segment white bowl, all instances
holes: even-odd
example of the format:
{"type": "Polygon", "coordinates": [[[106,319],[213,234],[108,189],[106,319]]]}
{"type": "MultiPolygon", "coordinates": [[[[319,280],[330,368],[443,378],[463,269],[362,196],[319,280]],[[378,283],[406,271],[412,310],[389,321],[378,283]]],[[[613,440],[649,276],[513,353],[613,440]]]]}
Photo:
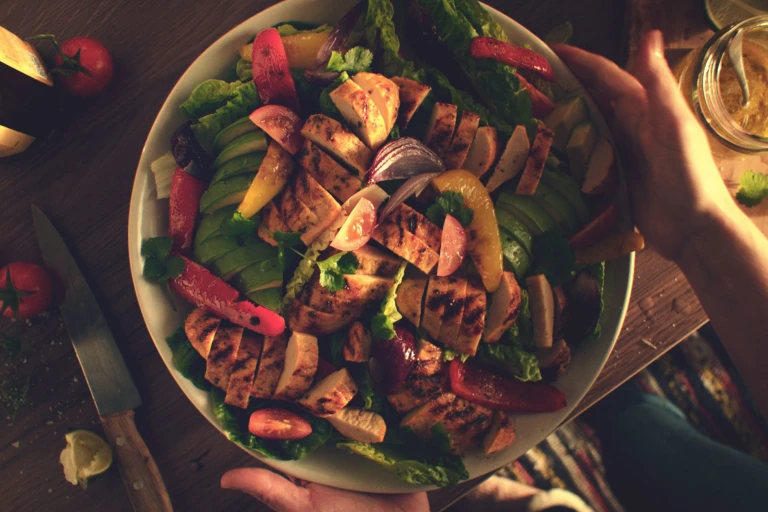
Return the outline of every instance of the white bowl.
{"type": "MultiPolygon", "coordinates": [[[[193,88],[206,79],[221,76],[233,65],[239,46],[262,29],[288,20],[335,23],[357,0],[339,0],[332,3],[313,0],[286,0],[257,14],[224,35],[201,54],[185,72],[169,95],[156,118],[143,149],[134,184],[130,207],[128,232],[130,265],[139,304],[149,332],[166,365],[182,390],[207,420],[221,430],[214,416],[208,394],[198,389],[178,372],[173,364],[171,351],[165,340],[183,321],[183,311],[174,312],[162,288],[146,281],[142,276],[141,242],[147,238],[167,235],[167,201],[157,201],[149,163],[169,151],[171,134],[184,120],[179,111],[179,105],[186,100],[193,88]]],[[[567,395],[568,405],[566,409],[553,413],[518,416],[514,420],[518,440],[509,448],[488,458],[479,452],[466,456],[464,461],[471,478],[483,475],[516,459],[556,429],[583,397],[601,370],[620,332],[630,296],[635,257],[628,256],[607,265],[605,299],[601,338],[578,348],[568,369],[557,381],[557,386],[567,395]]],[[[274,468],[297,478],[346,489],[369,492],[392,493],[412,492],[432,488],[412,486],[402,482],[374,463],[329,447],[324,447],[300,461],[290,462],[267,460],[250,451],[253,455],[274,468]]],[[[494,9],[486,7],[503,27],[512,41],[529,44],[548,59],[554,69],[559,82],[574,90],[580,89],[578,82],[558,57],[540,40],[519,24],[494,9]]],[[[606,125],[592,102],[588,101],[592,116],[603,133],[608,133],[606,125]]]]}

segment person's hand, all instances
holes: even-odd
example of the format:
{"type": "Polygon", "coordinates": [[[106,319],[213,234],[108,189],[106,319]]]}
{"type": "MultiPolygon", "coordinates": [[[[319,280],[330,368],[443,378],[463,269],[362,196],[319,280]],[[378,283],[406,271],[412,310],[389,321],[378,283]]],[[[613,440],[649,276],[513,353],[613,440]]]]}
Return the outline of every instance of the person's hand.
{"type": "Polygon", "coordinates": [[[346,491],[311,483],[298,485],[266,469],[252,468],[243,468],[229,471],[222,476],[221,488],[238,490],[247,493],[277,512],[311,512],[318,511],[357,512],[361,511],[370,512],[429,512],[429,507],[426,492],[396,495],[378,495],[346,491]]]}
{"type": "Polygon", "coordinates": [[[662,33],[653,31],[646,34],[628,72],[604,58],[567,45],[556,45],[552,47],[582,82],[598,104],[610,126],[620,152],[620,160],[626,172],[635,222],[649,243],[666,258],[676,261],[692,236],[702,230],[711,216],[734,205],[715,165],[704,130],[688,106],[664,57],[662,33]]]}

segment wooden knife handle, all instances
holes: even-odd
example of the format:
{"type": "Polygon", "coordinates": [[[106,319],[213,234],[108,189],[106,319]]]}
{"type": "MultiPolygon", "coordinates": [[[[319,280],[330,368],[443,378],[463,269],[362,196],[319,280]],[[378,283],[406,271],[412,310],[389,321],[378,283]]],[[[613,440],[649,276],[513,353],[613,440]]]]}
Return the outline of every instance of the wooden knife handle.
{"type": "Polygon", "coordinates": [[[172,505],[160,472],[147,447],[136,427],[134,419],[134,411],[130,410],[100,418],[107,438],[114,451],[116,461],[134,511],[139,512],[172,512],[172,505]]]}

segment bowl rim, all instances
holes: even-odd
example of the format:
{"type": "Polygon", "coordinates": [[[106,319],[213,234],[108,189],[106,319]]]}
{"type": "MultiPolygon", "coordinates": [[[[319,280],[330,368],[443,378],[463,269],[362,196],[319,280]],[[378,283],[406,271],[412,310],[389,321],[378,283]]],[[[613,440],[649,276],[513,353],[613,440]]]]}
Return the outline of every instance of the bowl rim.
{"type": "MultiPolygon", "coordinates": [[[[171,375],[185,396],[214,428],[226,437],[226,433],[186,391],[184,381],[190,382],[176,370],[172,361],[165,356],[159,343],[168,344],[163,338],[155,339],[147,323],[149,304],[144,304],[139,293],[139,284],[142,279],[140,248],[135,235],[141,231],[141,218],[138,211],[140,200],[136,199],[142,194],[146,179],[151,180],[151,172],[143,173],[143,169],[149,169],[147,150],[151,143],[153,134],[160,128],[160,122],[174,92],[193,70],[199,66],[215,52],[217,46],[224,46],[234,33],[250,25],[257,25],[260,18],[269,16],[272,12],[287,9],[306,0],[283,0],[254,14],[228,30],[203,50],[185,70],[169,91],[155,117],[142,147],[132,189],[129,209],[128,236],[128,253],[133,287],[143,320],[154,345],[171,375]]],[[[609,329],[603,324],[603,337],[610,329],[612,337],[600,356],[598,370],[582,381],[583,389],[566,408],[553,414],[560,416],[558,422],[550,422],[553,427],[539,430],[534,437],[538,441],[527,446],[526,450],[536,445],[562,425],[592,387],[611,354],[619,336],[628,310],[634,279],[635,253],[611,263],[611,267],[620,265],[619,271],[626,272],[626,279],[614,284],[617,289],[625,287],[626,291],[623,298],[617,297],[619,304],[618,322],[609,329]]],[[[369,485],[336,481],[327,475],[316,478],[317,474],[302,470],[300,461],[282,461],[264,458],[255,452],[237,443],[232,443],[270,467],[302,479],[353,491],[387,493],[413,492],[436,489],[436,486],[419,486],[402,482],[373,488],[369,485]]],[[[568,78],[585,98],[592,114],[597,113],[600,131],[612,141],[612,137],[603,117],[592,98],[558,56],[539,38],[511,17],[482,2],[482,6],[502,25],[511,25],[518,33],[518,39],[522,39],[531,44],[550,61],[564,68],[568,78]]],[[[518,457],[501,457],[497,455],[489,458],[496,469],[514,461],[518,457]]],[[[470,472],[470,479],[483,475],[487,470],[475,473],[470,472]]],[[[625,184],[622,176],[622,195],[626,198],[625,184]]],[[[366,462],[363,458],[355,458],[362,464],[366,462]]],[[[210,409],[210,397],[207,405],[210,409]]],[[[625,199],[624,206],[629,204],[625,199]]],[[[387,473],[382,467],[381,472],[387,473]]]]}

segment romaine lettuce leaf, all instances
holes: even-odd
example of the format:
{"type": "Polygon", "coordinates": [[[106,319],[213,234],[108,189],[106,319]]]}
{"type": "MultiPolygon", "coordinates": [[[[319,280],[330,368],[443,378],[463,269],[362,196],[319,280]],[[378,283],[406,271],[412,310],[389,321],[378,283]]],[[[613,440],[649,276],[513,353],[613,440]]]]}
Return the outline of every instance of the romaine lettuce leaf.
{"type": "Polygon", "coordinates": [[[213,147],[213,141],[220,131],[234,122],[248,115],[261,104],[255,84],[251,81],[241,85],[236,89],[233,97],[214,112],[199,119],[199,122],[191,127],[198,141],[204,149],[210,153],[213,147]]]}
{"type": "Polygon", "coordinates": [[[508,41],[507,35],[502,28],[480,4],[477,0],[453,0],[459,12],[466,17],[476,31],[482,36],[492,37],[501,41],[508,41]]]}
{"type": "Polygon", "coordinates": [[[214,414],[218,421],[230,440],[253,450],[268,458],[285,460],[286,458],[278,442],[261,439],[249,433],[246,425],[252,411],[237,409],[226,405],[224,401],[225,397],[225,393],[217,388],[212,388],[210,393],[214,414]]]}
{"type": "Polygon", "coordinates": [[[520,343],[512,343],[501,341],[494,344],[483,344],[479,347],[476,356],[477,359],[486,361],[500,367],[522,381],[538,381],[542,379],[538,361],[534,354],[525,350],[520,343]]]}
{"type": "Polygon", "coordinates": [[[183,376],[192,382],[198,388],[204,390],[209,390],[211,386],[209,382],[205,380],[204,376],[206,367],[206,362],[192,346],[189,341],[182,325],[166,340],[173,353],[173,362],[175,366],[183,376]]]}
{"type": "Polygon", "coordinates": [[[404,277],[407,262],[403,262],[394,278],[394,284],[387,292],[386,296],[382,302],[380,311],[373,317],[371,331],[374,339],[390,340],[396,336],[394,328],[395,323],[402,319],[402,315],[398,310],[396,305],[397,289],[402,282],[404,277]]]}
{"type": "Polygon", "coordinates": [[[252,63],[249,61],[243,59],[239,59],[236,63],[235,68],[235,72],[240,81],[246,82],[252,80],[252,63]]]}
{"type": "Polygon", "coordinates": [[[214,79],[209,79],[198,85],[192,92],[189,98],[180,107],[181,113],[190,120],[195,119],[211,113],[223,106],[231,99],[235,97],[237,88],[241,86],[243,82],[237,81],[229,83],[222,80],[214,79]]]}
{"type": "Polygon", "coordinates": [[[358,392],[363,402],[363,409],[372,411],[381,415],[383,414],[386,406],[384,397],[375,389],[369,369],[368,363],[363,363],[358,366],[358,371],[356,381],[358,392]]]}
{"type": "Polygon", "coordinates": [[[281,37],[285,37],[303,33],[316,33],[329,32],[334,28],[329,25],[325,24],[313,28],[303,29],[301,28],[302,24],[299,22],[293,22],[291,23],[278,24],[275,28],[276,28],[281,37]],[[299,24],[299,27],[295,26],[299,24]]]}
{"type": "Polygon", "coordinates": [[[280,444],[287,457],[292,460],[299,460],[326,443],[330,438],[334,430],[327,421],[304,412],[298,413],[312,425],[312,432],[309,436],[296,440],[289,440],[281,441],[280,444]]]}

